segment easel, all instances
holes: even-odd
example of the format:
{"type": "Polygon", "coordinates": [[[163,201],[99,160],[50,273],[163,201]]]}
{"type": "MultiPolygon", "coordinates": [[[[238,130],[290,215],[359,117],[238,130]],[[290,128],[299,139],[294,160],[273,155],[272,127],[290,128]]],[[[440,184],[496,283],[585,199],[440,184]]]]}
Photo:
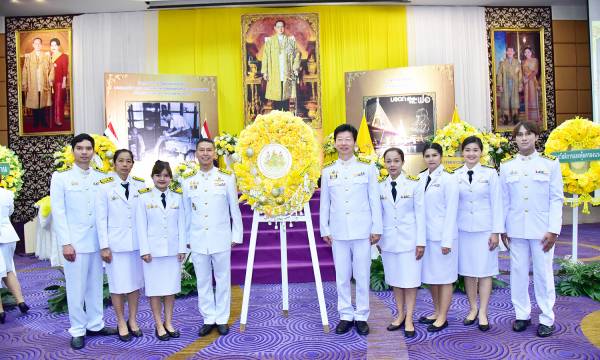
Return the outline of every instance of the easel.
{"type": "Polygon", "coordinates": [[[325,333],[329,333],[329,327],[327,314],[325,305],[324,294],[319,265],[313,226],[309,204],[304,205],[303,214],[278,218],[268,218],[254,210],[251,233],[244,287],[240,323],[240,332],[245,331],[247,320],[254,260],[259,223],[268,223],[275,222],[279,226],[281,257],[282,287],[282,310],[284,318],[288,316],[289,308],[288,278],[287,257],[287,241],[286,222],[305,222],[307,230],[312,263],[322,324],[325,333]]]}

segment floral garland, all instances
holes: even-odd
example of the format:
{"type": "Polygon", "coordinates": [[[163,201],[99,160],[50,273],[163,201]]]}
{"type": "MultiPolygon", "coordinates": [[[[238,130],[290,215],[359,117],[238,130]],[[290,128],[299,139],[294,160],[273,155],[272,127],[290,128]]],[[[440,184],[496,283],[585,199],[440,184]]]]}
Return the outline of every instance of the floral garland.
{"type": "Polygon", "coordinates": [[[244,200],[254,209],[272,218],[289,216],[302,210],[304,205],[309,201],[316,187],[321,168],[321,154],[314,130],[301,119],[288,112],[272,111],[266,115],[259,115],[254,122],[241,132],[235,150],[240,160],[233,165],[237,180],[238,188],[242,194],[240,201],[244,200]],[[277,145],[282,146],[288,151],[291,158],[291,166],[286,175],[278,178],[267,177],[260,169],[259,158],[263,149],[267,145],[277,145]]]}
{"type": "MultiPolygon", "coordinates": [[[[91,134],[92,137],[95,143],[95,155],[91,162],[92,167],[102,172],[108,172],[113,170],[113,157],[117,149],[115,144],[105,136],[96,134],[91,134]]],[[[70,144],[66,144],[61,151],[58,151],[53,154],[54,162],[54,169],[58,171],[70,168],[74,162],[74,157],[70,144]]]]}
{"type": "MultiPolygon", "coordinates": [[[[561,151],[589,149],[600,149],[600,126],[587,119],[577,117],[566,121],[552,131],[545,145],[545,153],[550,154],[561,151]]],[[[600,188],[600,161],[590,161],[588,169],[584,172],[574,172],[570,163],[561,163],[561,168],[563,179],[564,191],[569,193],[578,195],[579,197],[575,202],[568,199],[564,202],[574,207],[583,206],[583,214],[589,214],[589,204],[596,205],[600,205],[600,198],[592,198],[591,193],[600,188]]]]}
{"type": "Polygon", "coordinates": [[[13,192],[16,198],[19,194],[19,193],[22,188],[23,184],[23,180],[24,170],[20,161],[17,155],[13,151],[8,148],[4,146],[0,146],[0,163],[8,163],[9,167],[9,175],[2,176],[2,180],[0,182],[0,187],[4,188],[13,192]]]}
{"type": "Polygon", "coordinates": [[[238,142],[238,138],[234,135],[224,132],[219,136],[215,137],[214,141],[217,155],[220,156],[227,156],[232,155],[235,151],[235,147],[238,142]]]}

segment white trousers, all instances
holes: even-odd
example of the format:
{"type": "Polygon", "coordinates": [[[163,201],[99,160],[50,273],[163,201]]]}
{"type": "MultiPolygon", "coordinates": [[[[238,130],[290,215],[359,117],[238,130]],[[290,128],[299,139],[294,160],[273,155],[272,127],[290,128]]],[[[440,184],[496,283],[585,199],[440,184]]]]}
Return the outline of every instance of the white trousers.
{"type": "Polygon", "coordinates": [[[231,290],[231,268],[230,264],[231,254],[231,250],[221,252],[207,255],[194,252],[191,254],[197,279],[198,302],[199,310],[203,318],[205,324],[227,324],[230,316],[231,290]],[[213,292],[213,269],[216,286],[213,292]]]}
{"type": "Polygon", "coordinates": [[[104,327],[103,314],[103,272],[101,256],[99,252],[92,253],[77,253],[76,258],[74,262],[64,261],[64,273],[66,281],[66,285],[68,308],[70,324],[69,334],[74,337],[85,335],[86,330],[98,331],[104,327]]]}
{"type": "Polygon", "coordinates": [[[531,256],[533,264],[533,276],[535,299],[541,311],[539,318],[539,323],[549,326],[553,326],[555,318],[553,308],[556,299],[553,271],[553,261],[554,247],[547,252],[543,252],[543,246],[540,239],[524,239],[512,238],[510,245],[510,265],[511,271],[510,275],[511,299],[514,307],[517,320],[526,320],[530,319],[531,305],[529,294],[529,260],[531,256]]]}
{"type": "Polygon", "coordinates": [[[359,240],[334,240],[332,245],[336,277],[336,282],[338,298],[338,311],[340,316],[340,320],[355,321],[367,321],[369,314],[369,290],[370,286],[371,246],[369,238],[359,240]],[[351,300],[351,278],[354,277],[356,285],[356,310],[354,310],[351,300]]]}

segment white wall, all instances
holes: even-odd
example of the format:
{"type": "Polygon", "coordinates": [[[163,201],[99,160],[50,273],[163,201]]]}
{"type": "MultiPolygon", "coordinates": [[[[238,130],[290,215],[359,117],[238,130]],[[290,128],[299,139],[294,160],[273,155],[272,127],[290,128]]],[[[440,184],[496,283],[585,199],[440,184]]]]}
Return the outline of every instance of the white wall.
{"type": "Polygon", "coordinates": [[[586,5],[551,5],[552,11],[552,20],[588,20],[588,11],[586,5]]]}

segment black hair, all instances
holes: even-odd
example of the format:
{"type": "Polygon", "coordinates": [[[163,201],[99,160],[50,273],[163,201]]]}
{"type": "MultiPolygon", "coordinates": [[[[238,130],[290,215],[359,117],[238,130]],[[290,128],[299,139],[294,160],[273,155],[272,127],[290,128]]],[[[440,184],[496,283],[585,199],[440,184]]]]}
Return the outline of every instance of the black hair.
{"type": "Polygon", "coordinates": [[[483,151],[483,145],[482,140],[478,137],[474,135],[470,136],[468,136],[468,137],[464,139],[461,145],[461,151],[465,149],[466,146],[472,143],[473,143],[477,144],[480,150],[483,151]]]}
{"type": "Polygon", "coordinates": [[[131,151],[128,149],[120,149],[116,151],[113,157],[113,163],[116,163],[118,158],[120,154],[124,153],[128,153],[131,157],[132,161],[133,164],[134,162],[134,157],[132,151],[131,151]]]}
{"type": "Polygon", "coordinates": [[[512,136],[513,134],[513,138],[516,138],[517,134],[518,133],[521,126],[523,127],[530,132],[533,133],[538,136],[540,135],[540,128],[535,122],[529,121],[519,121],[513,129],[512,136]]]}
{"type": "Polygon", "coordinates": [[[171,170],[169,162],[161,161],[162,160],[157,160],[154,165],[151,172],[151,178],[155,175],[160,175],[165,169],[169,175],[169,177],[173,178],[172,170],[171,170]]]}
{"type": "Polygon", "coordinates": [[[43,42],[41,38],[39,37],[35,37],[32,41],[32,43],[36,41],[34,40],[40,40],[40,44],[43,44],[43,42]]]}
{"type": "Polygon", "coordinates": [[[212,144],[213,148],[215,148],[215,144],[213,139],[201,137],[196,144],[196,151],[198,148],[199,144],[205,142],[203,143],[208,143],[212,144]]]}
{"type": "Polygon", "coordinates": [[[334,140],[336,139],[338,134],[344,132],[350,132],[352,135],[355,142],[356,142],[358,133],[358,130],[353,126],[349,124],[342,124],[338,126],[337,126],[334,131],[334,140]]]}
{"type": "Polygon", "coordinates": [[[440,157],[444,156],[443,155],[443,150],[440,144],[436,143],[426,143],[424,147],[422,153],[424,157],[426,151],[430,149],[432,149],[439,153],[440,157]]]}
{"type": "Polygon", "coordinates": [[[274,26],[278,25],[276,24],[280,22],[281,22],[285,28],[286,24],[285,21],[281,19],[277,19],[275,22],[274,26]]]}
{"type": "Polygon", "coordinates": [[[388,148],[383,154],[384,161],[387,154],[388,153],[393,151],[397,152],[400,156],[402,162],[406,161],[404,159],[404,153],[400,148],[394,147],[390,147],[392,148],[388,148]]]}
{"type": "Polygon", "coordinates": [[[93,138],[93,137],[86,133],[81,133],[74,137],[71,141],[71,147],[73,151],[74,149],[77,144],[87,140],[91,142],[92,148],[96,149],[95,148],[95,142],[93,138]]]}
{"type": "Polygon", "coordinates": [[[53,42],[55,42],[57,46],[60,46],[61,44],[59,39],[57,38],[52,38],[50,41],[50,45],[53,42]]]}

